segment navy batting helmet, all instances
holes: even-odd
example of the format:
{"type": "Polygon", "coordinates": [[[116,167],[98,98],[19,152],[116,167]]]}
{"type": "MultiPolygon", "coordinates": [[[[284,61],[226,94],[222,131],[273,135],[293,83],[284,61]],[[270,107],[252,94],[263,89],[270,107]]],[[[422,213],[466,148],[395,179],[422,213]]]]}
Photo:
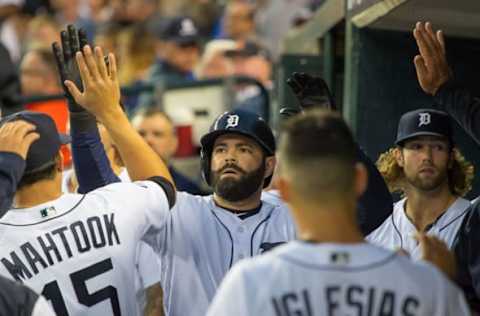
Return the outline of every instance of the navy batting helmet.
{"type": "MultiPolygon", "coordinates": [[[[268,124],[259,116],[251,112],[238,109],[229,112],[225,112],[217,118],[210,128],[209,133],[205,134],[201,139],[201,164],[203,176],[207,184],[211,185],[210,172],[211,157],[215,141],[219,136],[230,133],[240,134],[251,138],[259,144],[267,156],[273,156],[275,153],[275,139],[272,131],[268,124]]],[[[265,178],[264,187],[268,186],[272,177],[265,178]]]]}

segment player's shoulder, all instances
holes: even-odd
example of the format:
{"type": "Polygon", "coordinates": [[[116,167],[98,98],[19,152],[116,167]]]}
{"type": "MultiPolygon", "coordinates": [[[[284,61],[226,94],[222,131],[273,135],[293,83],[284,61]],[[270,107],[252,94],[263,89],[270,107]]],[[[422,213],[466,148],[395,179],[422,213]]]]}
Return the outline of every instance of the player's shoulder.
{"type": "Polygon", "coordinates": [[[93,199],[99,201],[121,203],[131,203],[147,202],[144,200],[166,200],[166,193],[161,185],[153,181],[145,180],[147,181],[125,182],[119,182],[113,183],[89,192],[86,196],[88,201],[93,199]]]}
{"type": "Polygon", "coordinates": [[[186,192],[177,192],[177,202],[175,206],[176,210],[188,210],[189,212],[196,211],[203,211],[211,208],[211,204],[213,203],[213,195],[207,195],[205,196],[201,195],[197,195],[186,192]]]}

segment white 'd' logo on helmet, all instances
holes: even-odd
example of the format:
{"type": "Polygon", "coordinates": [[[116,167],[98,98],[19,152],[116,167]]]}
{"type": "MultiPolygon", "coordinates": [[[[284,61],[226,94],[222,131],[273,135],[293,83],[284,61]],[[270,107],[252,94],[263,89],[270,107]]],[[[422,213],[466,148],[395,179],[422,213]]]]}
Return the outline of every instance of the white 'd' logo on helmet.
{"type": "Polygon", "coordinates": [[[183,20],[182,20],[181,24],[180,35],[185,36],[197,35],[197,31],[192,21],[193,20],[187,19],[183,20]]]}
{"type": "Polygon", "coordinates": [[[419,113],[419,122],[418,127],[422,126],[423,125],[429,125],[431,122],[431,115],[428,113],[419,113]]]}
{"type": "Polygon", "coordinates": [[[229,115],[227,119],[227,124],[225,128],[233,128],[238,126],[239,120],[239,116],[237,115],[229,115]]]}

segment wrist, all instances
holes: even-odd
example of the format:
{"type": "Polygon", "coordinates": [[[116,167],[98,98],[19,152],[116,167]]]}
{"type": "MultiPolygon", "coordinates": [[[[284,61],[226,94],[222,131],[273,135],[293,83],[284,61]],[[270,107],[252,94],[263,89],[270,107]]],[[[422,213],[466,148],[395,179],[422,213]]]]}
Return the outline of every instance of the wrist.
{"type": "Polygon", "coordinates": [[[96,114],[97,119],[105,125],[112,124],[113,124],[117,121],[125,117],[127,117],[126,116],[119,104],[118,102],[115,106],[106,106],[103,111],[99,112],[101,113],[96,114]]]}

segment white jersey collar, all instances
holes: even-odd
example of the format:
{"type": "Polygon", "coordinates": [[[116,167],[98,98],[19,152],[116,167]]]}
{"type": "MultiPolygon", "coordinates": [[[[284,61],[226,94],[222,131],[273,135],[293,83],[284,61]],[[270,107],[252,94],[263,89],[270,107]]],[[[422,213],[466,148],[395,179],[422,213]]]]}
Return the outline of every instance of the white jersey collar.
{"type": "Polygon", "coordinates": [[[375,246],[365,242],[352,244],[328,243],[312,243],[301,241],[291,241],[285,246],[278,248],[270,254],[279,256],[279,257],[292,263],[301,265],[315,269],[324,269],[359,270],[372,268],[386,263],[398,256],[397,253],[375,246]]]}
{"type": "Polygon", "coordinates": [[[78,194],[64,194],[57,199],[28,208],[14,208],[9,210],[0,220],[0,224],[9,225],[29,225],[45,221],[71,211],[82,201],[85,196],[78,194]]]}
{"type": "MultiPolygon", "coordinates": [[[[468,208],[471,204],[470,201],[460,197],[458,197],[450,206],[436,221],[432,226],[441,231],[456,220],[467,212],[468,208]]],[[[403,199],[397,202],[394,207],[393,218],[394,226],[402,226],[401,232],[409,231],[416,231],[415,227],[406,214],[405,205],[407,199],[403,197],[403,199]]]]}

